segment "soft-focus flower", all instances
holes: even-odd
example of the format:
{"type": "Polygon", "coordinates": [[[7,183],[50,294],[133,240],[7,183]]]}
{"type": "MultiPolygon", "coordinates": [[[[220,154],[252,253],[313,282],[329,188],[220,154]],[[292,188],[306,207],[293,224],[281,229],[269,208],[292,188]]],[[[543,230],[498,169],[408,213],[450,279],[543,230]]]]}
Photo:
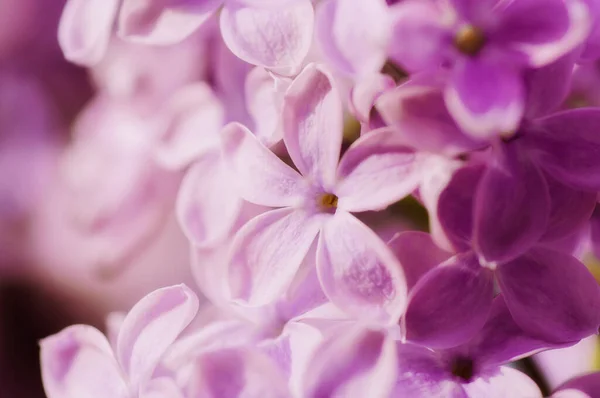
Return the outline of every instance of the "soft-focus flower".
{"type": "Polygon", "coordinates": [[[368,228],[349,213],[381,209],[410,193],[417,182],[414,153],[404,146],[395,144],[392,137],[387,131],[371,133],[352,145],[339,161],[342,133],[340,101],[328,75],[315,66],[308,66],[294,81],[286,93],[284,108],[284,143],[300,174],[289,167],[266,148],[242,125],[229,125],[224,132],[224,156],[235,174],[235,185],[244,199],[253,203],[281,208],[264,213],[249,222],[239,231],[233,244],[230,274],[233,295],[253,305],[265,304],[272,301],[286,289],[318,233],[317,266],[320,280],[325,292],[331,300],[342,308],[374,318],[395,319],[402,310],[405,290],[401,268],[387,247],[368,228]]]}
{"type": "Polygon", "coordinates": [[[458,124],[468,133],[479,138],[494,136],[517,128],[524,113],[525,103],[524,70],[529,67],[537,68],[551,63],[580,45],[586,38],[590,28],[587,3],[579,0],[521,0],[509,1],[485,0],[481,1],[455,0],[438,2],[413,0],[402,2],[395,6],[395,42],[390,48],[392,58],[411,71],[430,71],[445,66],[450,70],[444,96],[448,108],[458,124]]]}

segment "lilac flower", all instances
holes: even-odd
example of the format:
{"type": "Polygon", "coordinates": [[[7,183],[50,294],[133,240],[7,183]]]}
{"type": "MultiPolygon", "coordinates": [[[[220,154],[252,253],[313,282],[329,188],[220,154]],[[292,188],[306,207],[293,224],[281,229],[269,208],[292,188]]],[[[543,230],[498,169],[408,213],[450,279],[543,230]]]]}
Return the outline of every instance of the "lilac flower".
{"type": "Polygon", "coordinates": [[[535,383],[522,373],[502,365],[510,361],[548,347],[548,343],[532,337],[525,333],[513,322],[502,297],[498,296],[495,300],[489,317],[483,329],[472,339],[464,345],[448,350],[433,351],[419,346],[395,342],[389,332],[378,330],[370,330],[359,327],[333,329],[316,351],[307,369],[304,380],[305,384],[304,396],[311,397],[332,396],[359,397],[368,396],[387,397],[408,396],[417,398],[424,397],[508,397],[521,398],[542,397],[535,383]]]}
{"type": "Polygon", "coordinates": [[[415,157],[411,150],[394,142],[392,136],[386,132],[374,132],[358,141],[339,159],[342,135],[340,101],[328,75],[315,66],[308,66],[294,81],[286,94],[284,108],[284,143],[300,174],[292,169],[261,145],[251,133],[241,125],[232,124],[224,130],[224,156],[236,176],[236,184],[242,197],[253,203],[281,208],[264,213],[247,223],[238,233],[233,246],[230,273],[233,296],[255,305],[270,303],[286,289],[318,233],[317,265],[320,281],[327,296],[336,304],[347,310],[383,320],[395,319],[402,312],[405,290],[401,269],[388,248],[366,227],[349,213],[383,208],[410,193],[419,179],[414,171],[415,157]]]}
{"type": "Polygon", "coordinates": [[[172,397],[171,392],[178,391],[174,381],[167,378],[154,378],[153,374],[163,355],[179,335],[192,320],[198,309],[198,299],[184,284],[160,289],[148,295],[132,308],[123,321],[119,331],[114,351],[107,339],[95,328],[83,325],[72,326],[53,336],[48,337],[41,342],[41,353],[42,373],[45,389],[49,398],[104,397],[126,398],[133,396],[172,397]]]}
{"type": "Polygon", "coordinates": [[[443,65],[450,69],[444,96],[448,109],[457,122],[467,133],[480,138],[494,136],[517,128],[524,114],[525,94],[523,71],[529,67],[537,68],[549,64],[581,44],[586,38],[590,28],[587,3],[577,0],[520,0],[508,2],[493,0],[478,1],[454,0],[448,2],[420,1],[403,1],[395,6],[395,34],[396,40],[390,50],[392,58],[411,71],[434,70],[443,65]]]}

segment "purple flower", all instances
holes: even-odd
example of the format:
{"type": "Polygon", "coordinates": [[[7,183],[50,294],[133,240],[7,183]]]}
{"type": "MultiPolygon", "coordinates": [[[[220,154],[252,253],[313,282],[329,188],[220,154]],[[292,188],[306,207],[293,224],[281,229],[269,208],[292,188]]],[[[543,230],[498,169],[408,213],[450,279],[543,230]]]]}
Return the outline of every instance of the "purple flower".
{"type": "Polygon", "coordinates": [[[525,333],[514,323],[502,297],[498,296],[494,301],[489,317],[480,332],[465,344],[448,350],[432,350],[415,345],[396,342],[390,332],[365,329],[359,326],[334,329],[330,331],[313,356],[304,378],[304,396],[314,397],[342,395],[346,397],[362,397],[366,396],[389,397],[405,396],[409,397],[510,397],[519,398],[542,397],[535,383],[522,373],[502,365],[510,361],[548,347],[548,343],[532,337],[525,333]]]}
{"type": "Polygon", "coordinates": [[[259,143],[255,137],[241,125],[232,124],[224,130],[224,156],[235,175],[235,182],[242,198],[253,203],[280,208],[265,213],[249,222],[239,231],[233,244],[230,271],[233,295],[253,305],[267,304],[282,293],[290,283],[299,265],[318,234],[317,265],[320,280],[325,292],[333,302],[352,312],[360,312],[371,317],[393,319],[402,311],[405,289],[401,270],[389,249],[366,227],[349,213],[383,208],[410,193],[417,182],[414,153],[404,146],[396,144],[388,132],[374,132],[357,141],[339,161],[342,133],[340,101],[328,75],[315,66],[308,66],[295,80],[286,93],[283,115],[284,143],[299,173],[289,167],[259,143]]]}
{"type": "Polygon", "coordinates": [[[448,109],[458,124],[468,133],[476,137],[488,137],[515,130],[524,114],[525,102],[523,71],[530,66],[536,68],[549,64],[572,50],[586,39],[590,26],[587,4],[579,0],[519,0],[507,2],[492,0],[475,1],[467,0],[453,0],[444,2],[412,0],[402,2],[395,6],[395,41],[390,51],[392,58],[411,71],[435,70],[443,65],[450,69],[444,96],[448,109]]]}
{"type": "Polygon", "coordinates": [[[600,372],[595,372],[574,378],[566,382],[557,388],[555,392],[550,396],[553,398],[594,398],[600,394],[600,372]]]}

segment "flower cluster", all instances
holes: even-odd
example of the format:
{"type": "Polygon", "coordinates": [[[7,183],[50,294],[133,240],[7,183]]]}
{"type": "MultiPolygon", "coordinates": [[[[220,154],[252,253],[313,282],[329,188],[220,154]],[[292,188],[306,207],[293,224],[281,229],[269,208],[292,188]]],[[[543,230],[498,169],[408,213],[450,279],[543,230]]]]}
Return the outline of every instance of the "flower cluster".
{"type": "Polygon", "coordinates": [[[600,254],[600,114],[600,2],[589,0],[67,0],[57,33],[65,58],[89,69],[97,93],[76,119],[72,141],[62,163],[70,216],[86,234],[93,256],[93,274],[115,279],[153,240],[172,210],[190,246],[192,273],[205,304],[183,283],[151,291],[127,313],[110,316],[106,336],[92,326],[74,325],[40,341],[42,375],[47,398],[306,398],[483,397],[532,398],[548,394],[556,398],[600,396],[600,374],[583,375],[549,392],[511,364],[542,350],[569,347],[600,330],[600,286],[582,260],[586,252],[600,254]],[[416,203],[427,211],[429,227],[425,233],[399,203],[416,203]]]}

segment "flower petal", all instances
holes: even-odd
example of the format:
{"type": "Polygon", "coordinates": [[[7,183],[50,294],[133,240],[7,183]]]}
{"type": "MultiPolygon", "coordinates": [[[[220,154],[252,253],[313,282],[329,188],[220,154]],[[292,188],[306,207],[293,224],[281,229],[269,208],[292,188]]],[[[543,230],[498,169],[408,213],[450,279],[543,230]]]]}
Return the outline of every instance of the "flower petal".
{"type": "Polygon", "coordinates": [[[226,2],[220,17],[221,33],[226,44],[235,55],[248,63],[269,68],[284,68],[293,71],[297,70],[308,53],[312,41],[314,20],[314,11],[310,0],[305,0],[292,3],[285,7],[269,8],[255,8],[236,1],[226,2]]]}
{"type": "Polygon", "coordinates": [[[478,358],[481,364],[490,367],[514,361],[532,354],[546,348],[557,348],[557,346],[529,335],[516,324],[507,306],[502,293],[494,298],[489,316],[483,327],[471,341],[465,346],[458,348],[466,351],[474,357],[478,358]]]}
{"type": "Polygon", "coordinates": [[[212,398],[286,398],[290,396],[285,379],[281,372],[267,356],[257,351],[241,347],[214,351],[203,354],[196,362],[193,377],[190,388],[190,396],[212,398]]]}
{"type": "Polygon", "coordinates": [[[430,84],[416,84],[411,81],[381,95],[376,102],[376,108],[387,125],[393,127],[397,133],[401,135],[408,145],[422,151],[454,155],[470,150],[482,145],[463,133],[456,124],[446,107],[441,88],[430,84]]]}
{"type": "Polygon", "coordinates": [[[118,35],[126,40],[158,45],[165,45],[174,44],[184,40],[200,27],[218,8],[224,0],[195,0],[191,2],[187,0],[124,0],[119,16],[118,27],[118,35]]]}
{"type": "Polygon", "coordinates": [[[437,219],[440,226],[447,239],[451,242],[453,248],[458,252],[470,250],[472,245],[474,201],[475,193],[483,175],[486,169],[484,165],[480,164],[472,164],[458,169],[452,176],[446,186],[439,195],[436,208],[437,219]]]}
{"type": "Polygon", "coordinates": [[[304,378],[304,390],[302,396],[309,397],[331,397],[360,398],[369,396],[376,397],[389,397],[395,381],[396,351],[394,341],[386,336],[386,332],[364,329],[356,327],[343,333],[331,333],[316,350],[315,355],[309,363],[304,378]]]}
{"type": "Polygon", "coordinates": [[[486,261],[497,262],[507,261],[518,256],[528,250],[533,244],[537,243],[546,230],[550,211],[550,202],[548,188],[543,175],[529,159],[527,154],[518,147],[508,144],[499,154],[500,158],[492,161],[480,181],[475,197],[474,222],[474,246],[486,261]]]}
{"type": "Polygon", "coordinates": [[[282,140],[281,109],[283,105],[283,91],[281,86],[285,86],[288,84],[287,79],[277,77],[262,67],[255,67],[248,75],[245,82],[246,106],[255,123],[255,135],[265,146],[269,147],[282,140]]]}
{"type": "Polygon", "coordinates": [[[220,142],[219,133],[224,125],[225,115],[223,107],[208,84],[203,82],[188,85],[176,93],[167,106],[166,112],[168,116],[167,125],[165,131],[161,136],[157,145],[156,154],[160,163],[169,169],[181,169],[188,165],[202,155],[210,151],[218,150],[220,142]]]}
{"type": "Polygon", "coordinates": [[[370,321],[389,324],[397,322],[406,304],[407,287],[401,266],[393,253],[377,235],[352,215],[339,209],[336,213],[325,225],[321,233],[317,250],[317,270],[324,292],[334,304],[353,316],[370,321]]]}
{"type": "Polygon", "coordinates": [[[456,346],[465,342],[474,336],[485,323],[492,304],[493,294],[493,272],[489,269],[480,266],[478,260],[471,251],[454,257],[427,273],[416,285],[410,294],[407,309],[403,320],[407,340],[429,347],[438,348],[446,348],[456,346]]]}
{"type": "Polygon", "coordinates": [[[475,138],[491,138],[500,133],[516,131],[524,114],[525,102],[524,84],[521,75],[512,67],[477,59],[467,59],[456,63],[453,69],[453,76],[445,92],[446,105],[460,127],[475,138]]]}
{"type": "Polygon", "coordinates": [[[497,278],[507,304],[516,323],[529,333],[555,343],[574,342],[597,331],[600,325],[600,288],[592,275],[581,262],[570,255],[548,249],[536,248],[525,255],[499,266],[497,270],[497,278]]]}
{"type": "Polygon", "coordinates": [[[528,56],[530,65],[534,67],[539,67],[551,63],[574,49],[585,41],[591,28],[591,19],[589,15],[589,10],[584,1],[578,0],[521,0],[508,3],[502,10],[499,19],[499,27],[495,34],[501,41],[500,45],[509,46],[522,52],[528,56]]]}
{"type": "Polygon", "coordinates": [[[549,190],[551,205],[549,221],[546,232],[541,239],[552,241],[564,238],[582,229],[590,219],[591,216],[597,202],[597,196],[595,192],[577,190],[562,184],[547,175],[546,180],[549,190]]]}
{"type": "Polygon", "coordinates": [[[600,110],[593,108],[586,108],[560,112],[536,121],[542,131],[534,136],[524,138],[531,139],[531,155],[546,172],[561,182],[578,189],[596,191],[600,189],[600,142],[600,137],[597,133],[600,125],[600,110]]]}
{"type": "Polygon", "coordinates": [[[334,182],[336,169],[339,159],[342,141],[343,127],[343,113],[341,100],[338,92],[334,86],[331,76],[325,71],[314,64],[309,64],[294,80],[288,89],[284,98],[283,113],[283,127],[284,141],[289,154],[297,167],[304,176],[310,176],[325,189],[331,189],[334,182]]]}
{"type": "Polygon", "coordinates": [[[230,123],[222,130],[223,159],[229,167],[240,195],[248,201],[257,204],[274,207],[294,206],[303,202],[308,188],[306,183],[300,175],[259,142],[257,138],[245,127],[238,123],[230,123]]]}
{"type": "Polygon", "coordinates": [[[243,201],[240,197],[234,185],[229,182],[230,175],[218,153],[214,153],[205,156],[189,168],[181,184],[177,200],[176,211],[179,224],[187,238],[197,247],[212,247],[227,237],[231,231],[239,215],[243,201]]]}
{"type": "Polygon", "coordinates": [[[334,66],[342,72],[349,75],[362,76],[378,72],[386,61],[388,44],[391,34],[391,30],[388,7],[385,0],[374,0],[367,2],[360,0],[330,0],[320,5],[317,15],[316,34],[318,38],[317,42],[321,47],[323,56],[334,66]]]}
{"type": "Polygon", "coordinates": [[[562,57],[553,63],[538,69],[530,69],[525,72],[525,82],[527,89],[526,118],[530,120],[546,115],[558,109],[563,103],[572,89],[572,78],[576,60],[577,52],[573,52],[562,57]]]}
{"type": "Polygon", "coordinates": [[[342,158],[338,170],[338,183],[333,192],[339,197],[338,207],[350,212],[359,212],[371,210],[380,210],[412,193],[417,187],[420,180],[420,170],[417,156],[414,150],[401,143],[397,134],[385,128],[364,135],[351,145],[342,158]]]}
{"type": "Polygon", "coordinates": [[[321,216],[308,213],[302,210],[285,208],[266,212],[250,221],[239,230],[232,244],[229,274],[232,296],[250,306],[258,306],[270,303],[279,298],[291,283],[300,265],[310,248],[321,226],[323,220],[321,216]]]}
{"type": "Polygon", "coordinates": [[[123,379],[109,343],[103,334],[92,326],[76,325],[67,328],[55,335],[46,338],[41,341],[41,351],[40,356],[42,377],[46,394],[49,398],[103,398],[107,397],[124,398],[129,397],[127,387],[123,379]]]}
{"type": "Polygon", "coordinates": [[[196,315],[199,305],[198,299],[194,293],[184,285],[176,285],[156,290],[141,299],[129,312],[122,323],[117,342],[116,354],[121,367],[128,376],[133,391],[138,390],[141,385],[149,380],[155,368],[165,352],[196,315]]]}
{"type": "Polygon", "coordinates": [[[407,282],[408,290],[412,289],[419,279],[432,269],[450,258],[452,254],[438,247],[428,233],[417,231],[406,231],[396,235],[388,242],[388,246],[392,249],[403,268],[407,282]]]}
{"type": "Polygon", "coordinates": [[[411,72],[435,69],[441,65],[447,55],[446,48],[450,46],[452,38],[449,28],[444,25],[442,11],[435,2],[425,2],[418,0],[405,0],[392,8],[394,42],[390,49],[390,57],[411,72]]]}
{"type": "Polygon", "coordinates": [[[120,4],[120,0],[69,0],[66,4],[61,17],[58,30],[58,41],[66,59],[82,66],[91,66],[99,62],[105,54],[112,34],[114,21],[120,4]]]}

